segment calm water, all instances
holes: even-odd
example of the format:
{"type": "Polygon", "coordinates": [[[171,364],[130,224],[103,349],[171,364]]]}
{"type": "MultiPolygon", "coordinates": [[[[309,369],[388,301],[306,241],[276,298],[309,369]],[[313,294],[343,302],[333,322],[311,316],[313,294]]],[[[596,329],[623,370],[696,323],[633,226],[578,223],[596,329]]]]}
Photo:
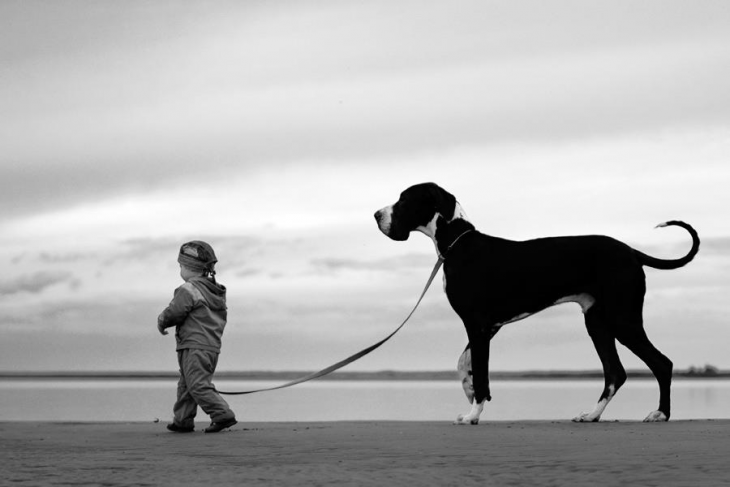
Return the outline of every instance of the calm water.
{"type": "MultiPolygon", "coordinates": [[[[226,396],[241,422],[278,421],[399,420],[421,420],[452,421],[458,413],[468,412],[469,408],[458,381],[328,381],[306,383],[287,389],[244,396],[226,396]]],[[[54,380],[0,380],[0,421],[169,421],[177,383],[173,380],[54,380]]],[[[603,381],[492,381],[493,401],[486,406],[481,420],[521,420],[570,419],[578,413],[592,408],[600,393],[603,381]]],[[[672,419],[710,419],[730,418],[730,380],[674,380],[672,419]]],[[[656,407],[658,400],[658,390],[655,381],[635,380],[626,384],[608,407],[602,419],[639,420],[656,407]]],[[[219,380],[215,383],[222,390],[245,390],[264,387],[277,383],[219,380]]],[[[198,419],[202,422],[209,420],[200,410],[198,419]]]]}

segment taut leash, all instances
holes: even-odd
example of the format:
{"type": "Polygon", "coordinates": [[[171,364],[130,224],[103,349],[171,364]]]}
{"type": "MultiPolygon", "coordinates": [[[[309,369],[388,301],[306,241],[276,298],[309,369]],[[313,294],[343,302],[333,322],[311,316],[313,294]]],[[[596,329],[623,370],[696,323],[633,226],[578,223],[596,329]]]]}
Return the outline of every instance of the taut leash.
{"type": "Polygon", "coordinates": [[[278,386],[253,390],[236,392],[216,391],[220,394],[229,395],[242,395],[275,390],[289,387],[324,376],[353,362],[368,354],[378,348],[396,334],[406,323],[411,317],[416,310],[425,295],[443,262],[443,258],[440,257],[437,261],[429,278],[421,294],[412,310],[401,324],[389,335],[380,341],[326,368],[278,386]]]}

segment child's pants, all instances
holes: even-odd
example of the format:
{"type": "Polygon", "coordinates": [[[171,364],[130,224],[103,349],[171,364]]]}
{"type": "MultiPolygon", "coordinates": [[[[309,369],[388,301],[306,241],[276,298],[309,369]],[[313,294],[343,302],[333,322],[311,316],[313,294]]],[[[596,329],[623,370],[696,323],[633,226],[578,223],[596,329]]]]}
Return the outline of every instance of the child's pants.
{"type": "Polygon", "coordinates": [[[193,427],[198,405],[207,413],[213,422],[221,422],[234,419],[235,415],[226,402],[215,389],[212,383],[212,377],[216,367],[218,358],[218,353],[210,351],[197,349],[178,350],[178,361],[180,369],[180,377],[177,389],[177,400],[174,406],[174,423],[182,427],[193,427]]]}

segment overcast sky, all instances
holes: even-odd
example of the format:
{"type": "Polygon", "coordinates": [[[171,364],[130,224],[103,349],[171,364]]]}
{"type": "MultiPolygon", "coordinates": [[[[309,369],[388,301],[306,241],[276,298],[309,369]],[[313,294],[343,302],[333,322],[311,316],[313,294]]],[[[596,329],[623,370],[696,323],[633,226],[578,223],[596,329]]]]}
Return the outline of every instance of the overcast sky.
{"type": "MultiPolygon", "coordinates": [[[[344,1],[146,2],[4,0],[0,10],[0,370],[176,370],[173,336],[159,336],[155,320],[180,282],[176,257],[180,244],[193,238],[210,241],[219,256],[219,280],[228,287],[229,320],[218,370],[319,369],[381,339],[408,314],[437,259],[431,241],[418,233],[406,242],[392,242],[379,232],[372,215],[410,185],[433,180],[454,194],[480,232],[513,239],[572,234],[605,233],[658,257],[677,258],[689,249],[690,237],[679,228],[653,229],[657,223],[680,218],[695,226],[703,241],[698,258],[680,271],[647,270],[646,329],[656,345],[681,368],[708,363],[730,369],[730,280],[730,3],[723,1],[344,1]]],[[[576,304],[565,304],[507,327],[493,341],[492,368],[501,370],[601,368],[576,304]]],[[[348,370],[453,369],[467,339],[438,282],[408,325],[389,343],[348,370]]],[[[627,368],[643,366],[627,350],[619,348],[627,368]]]]}

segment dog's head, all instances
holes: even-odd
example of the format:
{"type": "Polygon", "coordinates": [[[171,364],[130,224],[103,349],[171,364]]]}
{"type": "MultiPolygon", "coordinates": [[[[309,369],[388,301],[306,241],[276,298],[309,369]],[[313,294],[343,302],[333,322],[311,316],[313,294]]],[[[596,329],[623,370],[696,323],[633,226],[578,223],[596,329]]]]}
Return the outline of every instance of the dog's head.
{"type": "Polygon", "coordinates": [[[440,218],[447,223],[455,218],[466,218],[462,210],[454,196],[434,183],[422,183],[411,187],[402,192],[398,201],[394,204],[383,208],[375,213],[375,218],[381,231],[390,238],[397,241],[404,241],[408,239],[410,232],[418,230],[433,238],[440,218]]]}

